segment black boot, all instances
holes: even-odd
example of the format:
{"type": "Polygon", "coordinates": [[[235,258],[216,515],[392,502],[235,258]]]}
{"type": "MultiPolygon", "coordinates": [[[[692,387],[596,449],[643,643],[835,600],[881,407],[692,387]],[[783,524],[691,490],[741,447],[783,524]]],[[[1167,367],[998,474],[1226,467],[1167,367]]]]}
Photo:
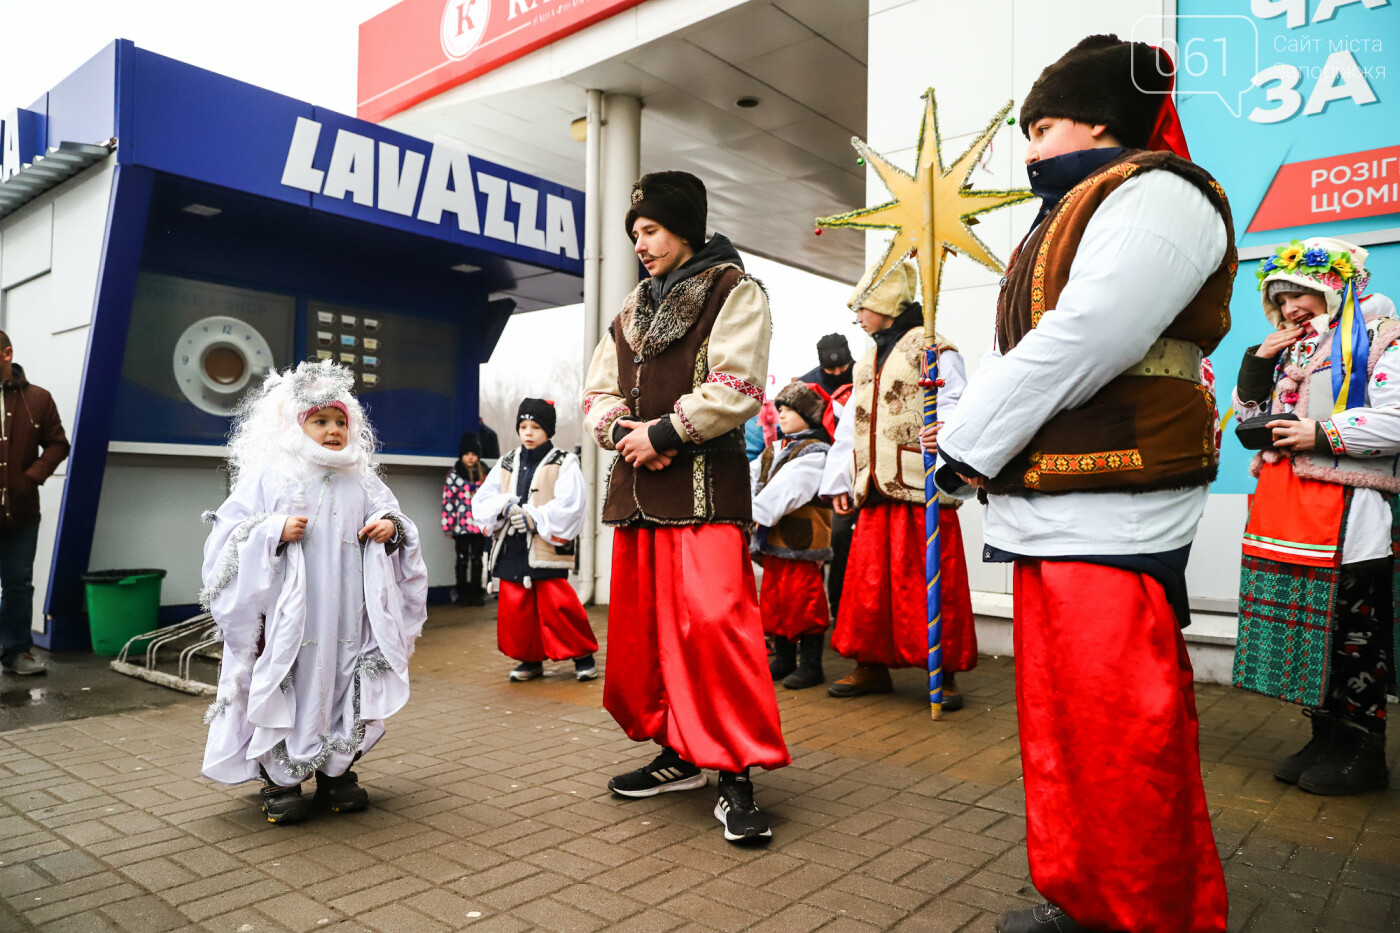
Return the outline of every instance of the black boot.
{"type": "Polygon", "coordinates": [[[1338,728],[1338,719],[1319,708],[1303,708],[1303,715],[1311,720],[1312,736],[1309,742],[1298,752],[1280,761],[1274,772],[1275,778],[1286,783],[1297,784],[1301,775],[1311,767],[1326,758],[1332,750],[1334,735],[1338,728]]]}
{"type": "Polygon", "coordinates": [[[822,664],[822,658],[824,646],[824,634],[801,636],[799,643],[799,660],[796,669],[785,677],[782,682],[784,687],[794,690],[807,688],[824,683],[824,674],[822,664]]]}
{"type": "Polygon", "coordinates": [[[289,787],[279,785],[272,781],[264,769],[259,770],[264,783],[259,796],[260,809],[266,816],[268,822],[281,825],[297,824],[311,814],[310,803],[303,797],[301,783],[289,787]]]}
{"type": "Polygon", "coordinates": [[[797,668],[797,643],[781,636],[773,636],[773,655],[770,661],[770,673],[773,681],[779,681],[791,674],[797,668]]]}
{"type": "Polygon", "coordinates": [[[362,811],[368,807],[368,794],[358,785],[356,772],[348,770],[342,774],[333,777],[318,771],[316,775],[316,791],[315,798],[318,803],[329,807],[332,811],[341,813],[362,811]]]}
{"type": "Polygon", "coordinates": [[[1310,793],[1331,796],[1343,796],[1384,789],[1388,786],[1389,774],[1385,759],[1385,736],[1383,732],[1373,732],[1360,725],[1344,720],[1337,720],[1331,748],[1325,756],[1302,773],[1296,782],[1299,788],[1310,793]]]}

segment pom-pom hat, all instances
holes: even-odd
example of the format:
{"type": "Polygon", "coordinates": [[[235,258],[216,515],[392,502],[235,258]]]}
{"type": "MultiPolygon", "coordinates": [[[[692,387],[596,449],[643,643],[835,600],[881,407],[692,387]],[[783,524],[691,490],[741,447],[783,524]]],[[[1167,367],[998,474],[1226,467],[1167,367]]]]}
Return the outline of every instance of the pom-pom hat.
{"type": "Polygon", "coordinates": [[[1361,247],[1332,237],[1314,237],[1304,240],[1295,240],[1277,248],[1272,255],[1261,260],[1257,272],[1264,315],[1277,328],[1284,324],[1282,312],[1277,303],[1277,297],[1288,292],[1320,294],[1325,298],[1328,316],[1335,317],[1341,308],[1343,294],[1348,284],[1354,280],[1358,294],[1366,288],[1370,275],[1365,266],[1369,252],[1361,247]]]}
{"type": "Polygon", "coordinates": [[[556,411],[553,401],[531,398],[524,398],[520,404],[517,415],[517,430],[521,422],[528,420],[535,422],[543,429],[547,436],[552,438],[556,429],[556,411]]]}

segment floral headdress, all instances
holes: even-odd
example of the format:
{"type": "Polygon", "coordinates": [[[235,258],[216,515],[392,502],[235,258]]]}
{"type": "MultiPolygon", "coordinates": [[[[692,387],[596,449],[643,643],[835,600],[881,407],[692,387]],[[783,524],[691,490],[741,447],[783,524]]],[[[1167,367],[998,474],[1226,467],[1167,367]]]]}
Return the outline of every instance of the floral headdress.
{"type": "Polygon", "coordinates": [[[1343,292],[1354,283],[1357,294],[1365,290],[1371,276],[1364,266],[1368,254],[1365,249],[1335,238],[1317,237],[1305,241],[1294,240],[1277,248],[1273,254],[1260,261],[1256,274],[1266,316],[1276,327],[1282,324],[1282,315],[1266,287],[1269,282],[1284,281],[1301,286],[1303,290],[1322,293],[1326,299],[1329,315],[1335,315],[1341,307],[1343,292]]]}
{"type": "Polygon", "coordinates": [[[1360,305],[1360,295],[1371,278],[1365,267],[1367,250],[1335,238],[1317,237],[1303,241],[1295,240],[1278,248],[1273,255],[1262,260],[1257,273],[1265,315],[1277,328],[1283,324],[1282,313],[1273,296],[1281,290],[1269,288],[1270,283],[1287,283],[1298,287],[1299,292],[1319,293],[1324,297],[1329,318],[1337,319],[1331,342],[1331,373],[1336,412],[1365,404],[1366,364],[1369,354],[1369,335],[1360,305]]]}

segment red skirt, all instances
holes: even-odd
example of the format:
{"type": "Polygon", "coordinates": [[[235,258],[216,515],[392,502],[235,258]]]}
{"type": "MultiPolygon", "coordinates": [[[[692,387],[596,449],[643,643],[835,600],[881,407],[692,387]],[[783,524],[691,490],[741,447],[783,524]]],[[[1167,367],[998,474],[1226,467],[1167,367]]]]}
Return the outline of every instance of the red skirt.
{"type": "MultiPolygon", "coordinates": [[[[925,567],[924,509],[920,506],[886,501],[860,509],[847,564],[843,593],[854,598],[842,598],[831,647],[839,654],[865,664],[881,664],[891,668],[927,666],[928,646],[925,567]]],[[[940,509],[940,520],[943,669],[958,673],[976,668],[977,643],[961,529],[955,510],[940,509]]]]}
{"type": "Polygon", "coordinates": [[[763,633],[795,641],[803,636],[823,634],[830,622],[830,612],[819,563],[808,560],[794,560],[764,554],[760,599],[763,633]]]}
{"type": "Polygon", "coordinates": [[[631,739],[655,741],[702,768],[737,771],[747,766],[782,767],[791,761],[781,731],[745,534],[735,525],[720,524],[653,528],[618,528],[614,536],[604,705],[631,739]]]}
{"type": "Polygon", "coordinates": [[[1086,563],[1024,560],[1015,564],[1014,595],[1016,695],[1027,811],[1027,845],[1032,879],[1039,892],[1085,927],[1134,933],[1219,933],[1226,929],[1227,895],[1201,780],[1193,674],[1180,628],[1160,584],[1145,575],[1086,563]]]}
{"type": "Polygon", "coordinates": [[[499,651],[511,658],[525,662],[539,662],[546,659],[558,661],[581,657],[595,653],[598,645],[585,611],[576,594],[565,578],[532,580],[532,587],[505,580],[500,581],[497,630],[499,651]]]}

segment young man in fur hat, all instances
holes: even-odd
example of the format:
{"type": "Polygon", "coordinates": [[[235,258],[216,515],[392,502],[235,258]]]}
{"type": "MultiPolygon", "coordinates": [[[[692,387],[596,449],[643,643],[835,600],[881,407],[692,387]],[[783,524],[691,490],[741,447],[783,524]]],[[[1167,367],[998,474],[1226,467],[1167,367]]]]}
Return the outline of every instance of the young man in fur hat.
{"type": "Polygon", "coordinates": [[[626,226],[650,278],[638,284],[594,353],[584,387],[585,426],[604,450],[617,450],[603,504],[603,520],[614,527],[609,652],[603,704],[631,738],[663,746],[653,762],[609,781],[613,793],[634,798],[705,786],[704,768],[719,770],[719,800],[715,810],[729,842],[760,842],[772,836],[766,819],[754,805],[749,767],[779,768],[791,762],[780,728],[745,535],[753,516],[742,428],[764,398],[771,327],[766,296],[759,283],[744,273],[739,254],[721,234],[705,241],[706,195],[702,181],[683,171],[644,175],[634,186],[626,226]]]}
{"type": "Polygon", "coordinates": [[[994,356],[985,357],[936,439],[944,464],[935,474],[940,489],[959,495],[986,494],[984,535],[988,560],[1014,561],[1015,663],[1031,877],[1048,904],[1000,917],[1000,933],[1098,931],[1217,933],[1226,929],[1226,892],[1202,787],[1192,673],[1179,626],[1189,621],[1184,576],[1187,557],[1217,464],[1213,398],[1201,381],[1201,361],[1229,330],[1228,302],[1236,265],[1229,209],[1219,184],[1188,159],[1170,94],[1173,70],[1152,46],[1093,35],[1042,72],[1020,109],[1030,184],[1043,200],[1035,224],[1012,256],[998,301],[994,356]]]}
{"type": "MultiPolygon", "coordinates": [[[[831,647],[857,664],[848,675],[828,686],[830,696],[844,698],[892,691],[889,669],[927,666],[925,491],[919,432],[922,421],[922,391],[918,386],[924,342],[916,265],[907,259],[872,289],[870,281],[876,267],[869,269],[848,303],[876,344],[855,366],[854,389],[840,421],[821,487],[822,495],[831,499],[838,515],[855,515],[856,522],[843,585],[861,598],[841,601],[831,647]]],[[[975,668],[977,661],[976,639],[965,555],[956,510],[940,509],[943,617],[944,710],[957,711],[964,704],[954,674],[975,668]]],[[[955,409],[965,380],[962,358],[954,346],[938,340],[940,376],[939,412],[945,415],[955,409]]]]}
{"type": "Polygon", "coordinates": [[[501,458],[488,473],[473,501],[473,515],[486,534],[495,536],[489,559],[491,575],[499,581],[498,618],[498,648],[503,654],[520,662],[508,675],[512,682],[527,681],[543,675],[543,660],[573,660],[576,680],[589,681],[599,676],[593,657],[598,645],[581,602],[567,578],[574,563],[575,540],[580,533],[588,506],[579,460],[572,452],[552,446],[557,414],[553,401],[526,397],[517,412],[517,433],[522,445],[501,458]]]}
{"type": "Polygon", "coordinates": [[[760,595],[760,608],[765,634],[772,637],[774,657],[770,664],[771,678],[789,689],[804,689],[824,682],[822,659],[825,632],[832,620],[821,574],[821,564],[831,559],[831,508],[817,496],[835,425],[832,399],[818,383],[794,382],[784,387],[774,399],[783,436],[765,449],[752,465],[753,513],[756,527],[750,549],[764,570],[760,595]]]}

